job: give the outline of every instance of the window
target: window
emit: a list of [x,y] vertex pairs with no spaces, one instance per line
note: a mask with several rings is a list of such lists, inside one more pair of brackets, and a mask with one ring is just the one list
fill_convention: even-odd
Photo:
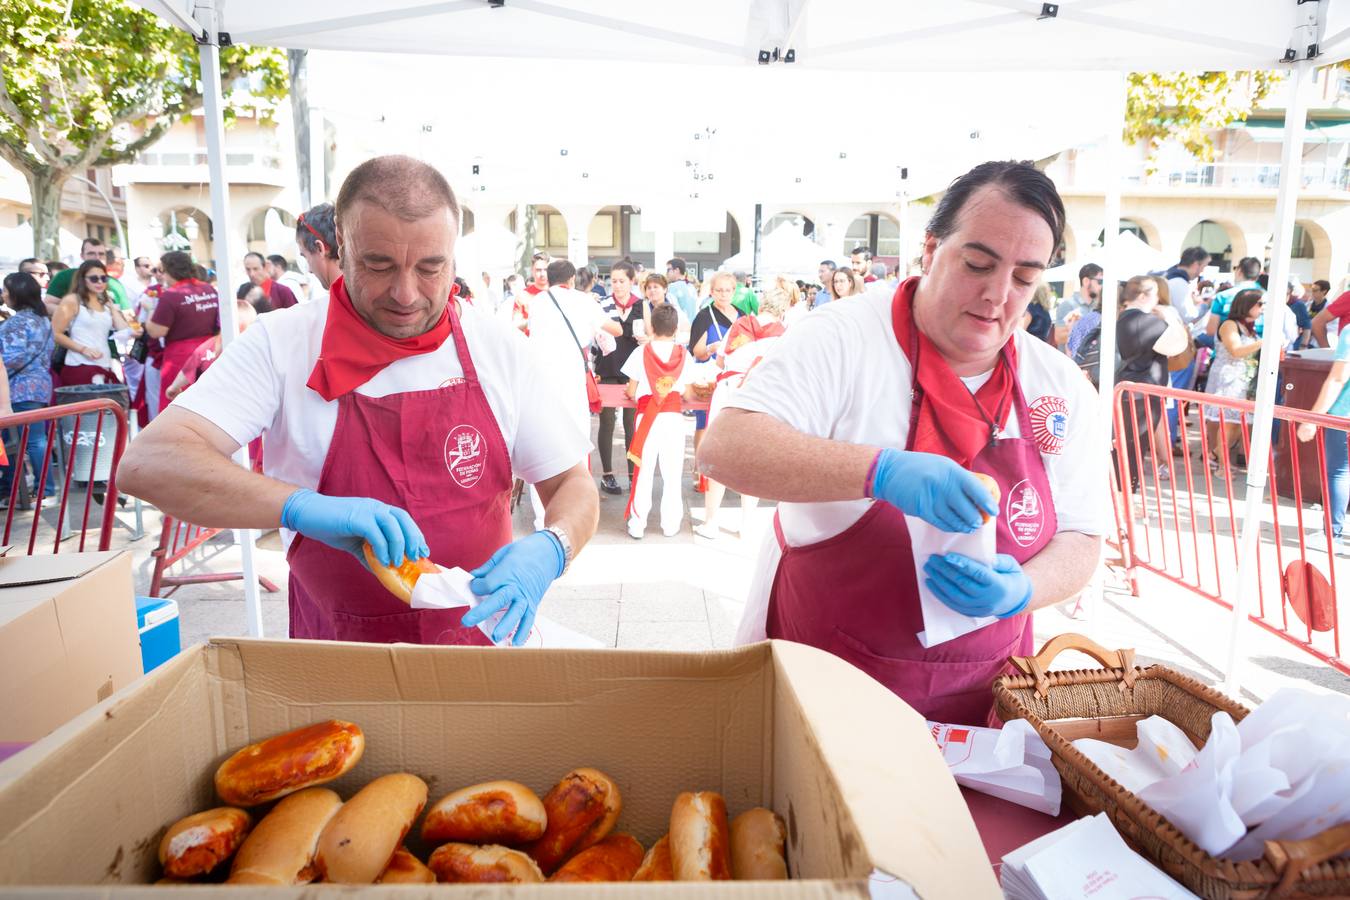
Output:
[[616,232],[616,216],[610,212],[602,212],[596,214],[592,219],[588,227],[587,236],[588,246],[598,248],[615,248],[619,244]]
[[536,212],[536,244],[551,248],[566,248],[568,239],[567,226],[564,218],[559,212]]
[[889,217],[874,213],[858,217],[850,224],[846,232],[842,253],[849,254],[854,247],[863,246],[870,248],[876,256],[898,257],[900,253],[899,225]]

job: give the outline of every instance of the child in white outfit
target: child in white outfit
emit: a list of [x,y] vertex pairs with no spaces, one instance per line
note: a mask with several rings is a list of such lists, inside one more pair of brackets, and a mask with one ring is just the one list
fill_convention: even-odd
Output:
[[646,398],[630,455],[639,466],[630,496],[627,525],[630,536],[638,540],[643,537],[651,507],[656,471],[659,467],[663,482],[660,511],[660,523],[663,534],[669,537],[679,533],[683,516],[681,493],[686,424],[681,412],[681,399],[691,388],[696,363],[685,347],[674,340],[678,325],[678,310],[668,303],[656,306],[651,313],[652,340],[631,355],[621,370],[629,378],[627,393],[630,398]]

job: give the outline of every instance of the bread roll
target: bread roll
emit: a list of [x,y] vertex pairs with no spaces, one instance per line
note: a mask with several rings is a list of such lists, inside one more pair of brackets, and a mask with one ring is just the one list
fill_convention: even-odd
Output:
[[261,820],[247,837],[235,856],[227,883],[262,885],[291,885],[308,883],[316,877],[313,862],[318,839],[326,826],[342,804],[336,792],[325,788],[309,788],[290,795],[283,799]]
[[405,847],[399,847],[375,883],[384,884],[433,884],[437,881],[435,874]]
[[593,768],[580,768],[568,773],[542,800],[548,817],[544,835],[523,849],[538,863],[544,874],[551,874],[569,856],[597,843],[611,831],[621,810],[621,798],[617,787],[607,775]]
[[559,882],[610,882],[631,881],[642,862],[644,855],[642,846],[635,838],[626,834],[611,834],[595,844],[573,856],[551,876],[550,881]]
[[322,879],[329,882],[349,884],[371,884],[383,872],[426,803],[427,787],[422,778],[406,773],[395,773],[375,779],[355,794],[332,818],[320,837],[315,856],[315,865]]
[[434,845],[447,842],[517,845],[538,839],[543,835],[548,821],[544,805],[530,789],[514,781],[495,781],[463,788],[445,796],[428,810],[422,826],[422,837],[428,843]]
[[673,881],[674,877],[669,846],[669,834],[661,837],[647,852],[638,869],[633,876],[632,881]]
[[365,559],[371,571],[385,588],[396,597],[406,604],[410,604],[414,586],[422,574],[440,572],[439,568],[427,558],[415,560],[405,560],[396,565],[388,566],[382,565],[376,557],[370,544],[364,542],[363,547]]
[[545,880],[539,866],[526,853],[497,845],[490,845],[479,847],[453,841],[438,848],[431,854],[428,865],[441,883],[539,883]]
[[718,793],[706,792],[682,792],[673,803],[670,824],[670,849],[673,871],[676,881],[729,880],[731,876],[729,845],[729,830],[725,802]]
[[732,876],[736,880],[783,880],[789,878],[786,863],[786,828],[782,819],[770,809],[755,808],[739,814],[730,824]]
[[159,845],[158,857],[166,876],[174,878],[189,878],[208,873],[235,853],[244,840],[252,824],[252,819],[246,811],[230,807],[220,807],[185,817],[169,827]]
[[[994,501],[994,505],[997,509],[1001,499],[1001,491],[1000,487],[995,479],[988,475],[983,473],[975,472],[974,475],[990,492]],[[992,517],[981,509],[982,521],[988,523]]]
[[217,795],[229,805],[254,806],[306,788],[333,781],[348,772],[360,759],[364,750],[364,736],[358,725],[338,720],[327,720],[298,728],[244,747],[221,764],[214,777]]

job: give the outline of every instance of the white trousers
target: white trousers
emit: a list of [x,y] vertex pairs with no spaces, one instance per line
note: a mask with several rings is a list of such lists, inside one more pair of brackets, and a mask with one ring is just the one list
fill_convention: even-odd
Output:
[[680,529],[683,516],[681,490],[685,445],[685,425],[683,417],[678,413],[667,412],[658,415],[647,436],[640,468],[634,490],[633,505],[633,517],[645,528],[652,505],[655,478],[658,468],[663,482],[660,506],[660,527],[664,533],[672,533]]

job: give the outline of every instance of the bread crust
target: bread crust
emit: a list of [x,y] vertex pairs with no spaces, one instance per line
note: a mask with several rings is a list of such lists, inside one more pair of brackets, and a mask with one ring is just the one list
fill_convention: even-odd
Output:
[[375,883],[382,884],[434,884],[437,878],[432,871],[405,847],[399,847]]
[[246,807],[255,806],[307,788],[333,781],[350,771],[363,755],[365,744],[363,731],[353,723],[334,719],[314,723],[279,734],[241,748],[224,761],[216,771],[214,780],[217,794],[228,805]]
[[434,573],[441,570],[427,558],[407,560],[393,566],[385,566],[377,559],[370,544],[363,543],[363,552],[368,566],[379,582],[392,594],[406,604],[411,604],[412,591],[421,574]]
[[673,873],[677,881],[726,880],[731,879],[729,843],[729,830],[725,802],[716,792],[682,792],[673,803],[670,824],[670,848]]
[[227,883],[284,886],[308,883],[315,878],[313,860],[319,837],[342,803],[338,795],[330,789],[317,787],[299,791],[284,798],[255,826],[235,855]]
[[551,876],[550,880],[556,882],[610,882],[631,881],[642,862],[644,854],[641,844],[629,834],[612,834],[573,856]]
[[[1001,501],[1001,488],[995,479],[985,473],[974,472],[975,477],[990,491],[996,509]],[[988,523],[993,517],[981,509],[982,522]]]
[[383,872],[426,803],[427,787],[422,778],[406,773],[394,773],[377,778],[356,793],[331,819],[320,837],[315,855],[315,866],[324,881],[348,884],[371,884]]
[[634,881],[671,881],[675,880],[671,861],[669,843],[669,833],[661,837],[647,852],[632,879]]
[[252,818],[246,811],[232,807],[219,807],[187,816],[171,825],[161,840],[158,850],[158,857],[166,877],[185,879],[209,873],[235,853],[244,841],[252,825]]
[[428,864],[439,882],[448,883],[539,883],[545,880],[543,873],[533,859],[523,852],[498,845],[477,846],[453,841],[438,848],[431,854]]
[[446,795],[429,808],[422,826],[422,837],[428,844],[453,843],[520,845],[538,839],[544,834],[548,821],[544,804],[536,794],[524,785],[513,781],[500,780],[465,787]]
[[621,795],[616,784],[604,773],[592,768],[579,768],[568,773],[542,798],[548,821],[542,837],[522,848],[538,863],[544,874],[552,874],[569,856],[597,843],[611,832],[622,809]]
[[770,809],[760,807],[743,812],[732,821],[730,826],[732,875],[735,880],[783,880],[789,878],[786,863],[786,828],[782,819]]

